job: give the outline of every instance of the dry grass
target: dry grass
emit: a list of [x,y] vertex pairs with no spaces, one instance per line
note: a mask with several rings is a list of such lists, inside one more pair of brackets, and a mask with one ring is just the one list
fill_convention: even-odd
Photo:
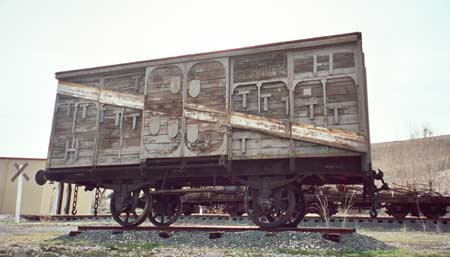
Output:
[[[107,242],[98,243],[93,244],[89,242],[74,242],[58,239],[63,235],[68,233],[61,230],[61,226],[67,227],[65,223],[57,224],[23,224],[19,225],[2,223],[0,229],[0,257],[5,249],[28,249],[27,253],[32,253],[32,255],[49,256],[65,255],[70,256],[122,256],[132,253],[138,254],[143,256],[150,255],[155,255],[170,252],[174,257],[181,253],[175,249],[163,248],[159,245],[151,244],[143,242],[130,245],[120,244],[111,245]],[[397,250],[379,251],[381,250],[367,251],[338,252],[317,250],[300,251],[285,249],[276,249],[274,256],[279,254],[283,256],[301,255],[312,256],[390,256],[450,256],[450,233],[437,233],[410,231],[373,231],[359,228],[358,233],[369,236],[399,248]],[[260,256],[257,252],[244,249],[215,249],[219,256]],[[190,256],[192,253],[184,252],[185,256]],[[7,228],[10,232],[5,233]],[[55,232],[50,228],[55,228]]]
[[357,232],[364,235],[370,236],[376,239],[384,242],[401,248],[406,250],[423,252],[424,253],[450,253],[450,233],[435,233],[415,231],[388,231],[384,232],[378,231],[362,230],[362,229]]

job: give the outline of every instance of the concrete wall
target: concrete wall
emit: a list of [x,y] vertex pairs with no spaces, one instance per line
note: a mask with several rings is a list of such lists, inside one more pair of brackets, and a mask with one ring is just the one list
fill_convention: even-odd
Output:
[[[30,179],[27,182],[24,178],[23,186],[21,215],[46,215],[55,214],[56,207],[57,187],[57,183],[52,184],[47,183],[43,186],[36,185],[34,178],[37,171],[45,168],[46,159],[16,158],[10,158],[0,157],[0,214],[15,214],[17,191],[17,185],[18,179],[11,181],[17,170],[14,165],[17,163],[19,165],[27,162],[28,164],[24,171]],[[91,208],[94,198],[94,192],[85,192],[83,187],[80,186],[78,196],[78,205],[77,203],[78,214],[91,214]],[[72,190],[72,200],[73,198],[73,188]]]

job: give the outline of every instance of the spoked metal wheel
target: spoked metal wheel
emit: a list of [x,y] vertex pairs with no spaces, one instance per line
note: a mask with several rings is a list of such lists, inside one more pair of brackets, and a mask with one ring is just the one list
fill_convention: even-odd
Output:
[[169,226],[175,222],[179,217],[182,213],[182,207],[181,198],[176,195],[150,195],[150,207],[148,215],[150,222],[156,226]]
[[295,200],[295,193],[288,185],[271,190],[272,189],[263,189],[261,190],[252,188],[248,188],[244,197],[245,209],[251,220],[257,225],[261,227],[275,227],[284,225],[292,216],[294,212],[296,203]]
[[246,212],[242,210],[242,206],[241,209],[238,203],[230,203],[225,205],[224,212],[229,214],[229,215],[233,217],[237,217],[241,216]]
[[429,219],[437,219],[445,215],[447,211],[446,210],[446,206],[444,205],[426,204],[420,206],[423,215]]
[[149,201],[149,195],[147,189],[138,189],[131,192],[126,192],[120,193],[115,191],[112,196],[110,204],[110,209],[112,216],[116,222],[125,227],[132,227],[137,226],[144,222],[147,216],[149,209],[150,204]]
[[408,208],[406,205],[396,204],[391,204],[387,206],[386,207],[387,211],[386,212],[392,216],[397,219],[404,219],[407,215],[409,212]]
[[297,194],[296,195],[296,202],[295,209],[291,217],[291,218],[288,219],[284,226],[289,227],[297,227],[298,225],[303,219],[306,213],[306,204],[303,193],[299,193]]

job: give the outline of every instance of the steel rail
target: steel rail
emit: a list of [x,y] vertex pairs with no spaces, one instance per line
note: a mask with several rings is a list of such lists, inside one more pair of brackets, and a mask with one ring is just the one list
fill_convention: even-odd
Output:
[[[423,217],[406,217],[402,219],[396,219],[398,218],[383,216],[385,217],[378,217],[374,218],[366,216],[335,216],[328,219],[332,222],[335,222],[336,220],[339,222],[345,220],[346,222],[363,221],[372,222],[376,222],[381,223],[386,222],[390,223],[397,222],[401,223],[404,222],[411,222],[411,223],[423,221],[440,222],[444,223],[445,224],[449,222],[450,222],[450,218],[446,217],[441,218],[437,219],[430,219]],[[318,217],[305,217],[304,219],[309,220],[307,219],[313,220],[317,219],[322,220],[322,218]]]
[[44,221],[65,220],[73,220],[94,219],[108,219],[112,217],[110,214],[99,214],[95,216],[96,215],[83,215],[85,214],[77,215],[68,215],[62,214],[64,215],[21,215],[21,218],[28,219],[26,220]]
[[239,232],[254,231],[277,232],[284,232],[288,231],[297,232],[309,232],[327,234],[351,234],[357,231],[353,228],[318,227],[283,227],[265,228],[254,226],[201,226],[171,226],[167,227],[145,226],[132,227],[110,226],[78,226],[78,231],[82,232],[83,231],[154,231],[177,232],[181,231],[196,232]]
[[[425,217],[406,217],[402,219],[398,219],[393,217],[384,216],[373,218],[366,216],[333,216],[327,220],[332,223],[337,222],[341,222],[345,220],[347,222],[372,222],[385,223],[383,222],[391,223],[396,222],[400,223],[405,222],[416,223],[414,222],[429,221],[435,223],[439,222],[445,224],[450,223],[450,217],[444,217],[437,219],[429,219]],[[98,214],[97,216],[91,215],[21,215],[21,217],[26,219],[40,221],[67,220],[100,219],[108,219],[112,216],[108,214]],[[213,219],[222,220],[243,220],[249,218],[246,216],[231,216],[227,214],[195,214],[187,216],[181,216],[179,220],[197,220],[215,220]],[[309,216],[309,215],[304,218],[302,222],[322,222],[325,220],[318,216]]]

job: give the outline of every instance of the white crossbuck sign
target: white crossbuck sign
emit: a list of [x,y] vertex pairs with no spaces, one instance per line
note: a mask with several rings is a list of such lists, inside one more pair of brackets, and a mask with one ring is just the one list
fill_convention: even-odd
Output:
[[28,166],[28,163],[20,164],[19,166],[16,162],[14,165],[17,170],[16,174],[11,178],[11,182],[14,182],[17,178],[18,177],[22,174],[23,174],[23,176],[26,180],[27,182],[30,179],[26,173],[24,173],[25,168]]
[[25,178],[28,182],[30,178],[28,176],[24,171],[25,169],[28,165],[28,163],[19,164],[15,163],[14,165],[17,170],[16,174],[12,177],[11,182],[14,182],[18,177],[17,188],[16,208],[15,215],[15,222],[18,223],[20,222],[20,216],[21,206],[22,196],[23,178]]

